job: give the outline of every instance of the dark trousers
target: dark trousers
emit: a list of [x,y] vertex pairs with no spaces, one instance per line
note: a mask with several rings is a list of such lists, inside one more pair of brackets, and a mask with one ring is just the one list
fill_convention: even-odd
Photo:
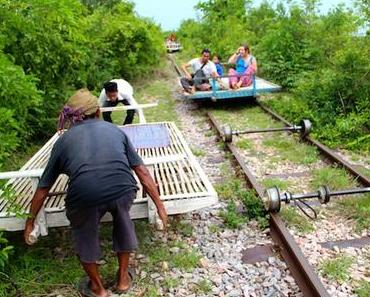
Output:
[[180,79],[181,84],[185,91],[190,91],[192,86],[194,85],[194,84],[193,80],[188,80],[190,79],[184,77]]
[[66,208],[66,214],[71,226],[74,245],[75,250],[81,261],[85,263],[94,263],[101,258],[101,252],[99,236],[99,227],[101,218],[108,212],[113,216],[113,250],[118,253],[121,252],[127,252],[135,250],[137,247],[137,240],[134,225],[129,214],[130,209],[136,196],[136,191],[130,191],[122,195],[124,197],[92,207]]
[[207,79],[197,78],[194,79],[194,75],[192,75],[192,79],[190,81],[189,79],[184,77],[180,79],[180,82],[185,91],[190,92],[192,86],[195,86],[195,89],[199,91],[203,91],[211,89],[211,87],[208,80]]
[[[104,103],[102,107],[113,107],[117,106],[117,104],[121,102],[122,104],[126,105],[130,105],[127,99],[123,99],[125,100],[117,100],[113,102],[111,101],[104,101]],[[134,118],[135,112],[135,110],[127,110],[126,117],[123,123],[123,125],[130,124],[132,123]],[[105,121],[112,122],[111,113],[113,113],[109,111],[107,112],[102,112],[103,118]]]

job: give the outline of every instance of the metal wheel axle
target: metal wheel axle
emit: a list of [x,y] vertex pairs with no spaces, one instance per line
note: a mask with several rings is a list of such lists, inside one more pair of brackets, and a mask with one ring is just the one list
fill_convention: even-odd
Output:
[[233,135],[237,136],[241,134],[246,134],[259,133],[270,132],[285,131],[300,132],[302,138],[303,138],[309,134],[312,128],[312,123],[307,119],[305,119],[300,122],[300,125],[294,125],[289,127],[275,128],[258,129],[250,130],[246,130],[242,131],[234,130],[228,125],[225,126],[223,130],[223,137],[225,142],[232,142],[233,136]]
[[344,190],[332,191],[326,186],[322,186],[315,192],[304,194],[294,194],[287,192],[281,193],[279,189],[275,186],[266,190],[264,200],[266,210],[273,212],[279,212],[281,207],[281,202],[289,203],[292,201],[298,201],[302,202],[301,199],[313,199],[317,198],[321,204],[325,204],[329,202],[331,197],[346,195],[358,194],[362,193],[366,193],[370,192],[370,187],[349,189]]

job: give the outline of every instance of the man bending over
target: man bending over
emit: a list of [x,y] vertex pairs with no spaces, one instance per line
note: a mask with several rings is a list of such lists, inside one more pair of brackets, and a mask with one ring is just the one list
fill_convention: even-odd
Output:
[[[99,103],[101,107],[114,107],[121,103],[125,105],[135,105],[137,104],[133,96],[133,89],[131,85],[123,79],[114,79],[105,83],[99,97]],[[132,123],[135,115],[135,110],[127,110],[126,117],[124,121],[123,120],[123,125],[130,124]],[[103,118],[105,121],[112,122],[111,115],[111,110],[106,112],[102,112]]]
[[138,189],[132,170],[136,173],[145,190],[150,196],[157,208],[158,214],[165,227],[167,222],[167,216],[165,208],[159,196],[156,185],[125,133],[113,124],[99,120],[100,109],[96,98],[87,90],[79,90],[69,99],[60,116],[59,129],[63,130],[65,122],[69,121],[71,125],[70,129],[62,134],[56,142],[52,150],[49,161],[41,178],[31,203],[30,216],[27,220],[24,233],[26,243],[31,244],[30,235],[34,227],[34,221],[47,196],[49,191],[59,175],[63,173],[69,176],[69,184],[65,201],[67,217],[71,225],[74,247],[82,266],[88,277],[85,281],[81,282],[80,291],[82,295],[89,296],[105,297],[110,296],[110,292],[105,289],[96,263],[101,257],[98,229],[100,220],[108,211],[113,216],[113,250],[117,253],[119,264],[116,289],[120,293],[125,293],[132,283],[128,268],[130,252],[134,251],[137,247],[137,240],[133,223],[130,218],[129,213]]

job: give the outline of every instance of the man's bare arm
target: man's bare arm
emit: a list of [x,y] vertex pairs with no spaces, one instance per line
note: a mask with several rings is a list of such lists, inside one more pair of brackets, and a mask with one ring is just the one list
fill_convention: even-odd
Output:
[[186,63],[182,65],[182,69],[188,79],[192,79],[191,74],[187,71],[187,67],[188,69],[191,65],[188,63]]
[[156,183],[155,183],[148,170],[144,165],[141,165],[133,167],[133,169],[138,177],[145,190],[149,195],[153,201],[156,206],[158,213],[159,216],[163,223],[164,227],[166,227],[168,218],[167,219],[167,214],[163,203],[160,198]]
[[32,244],[29,240],[29,236],[32,231],[34,226],[34,222],[37,215],[43,205],[49,191],[51,187],[47,187],[43,188],[38,188],[35,193],[32,199],[30,212],[30,216],[26,221],[26,223],[24,233],[24,238],[27,244],[31,245]]

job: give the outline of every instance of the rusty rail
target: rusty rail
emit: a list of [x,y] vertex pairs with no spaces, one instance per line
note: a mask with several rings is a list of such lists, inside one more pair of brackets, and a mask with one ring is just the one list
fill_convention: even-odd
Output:
[[180,69],[171,55],[168,55],[168,59],[170,60],[173,65],[176,72],[178,76],[178,77],[182,77],[182,73]]
[[[341,166],[346,170],[359,182],[366,187],[370,187],[370,179],[362,173],[360,172],[353,166],[344,160],[338,155],[329,148],[323,144],[315,140],[310,137],[305,137],[304,140],[310,144],[317,147],[322,154],[337,164]],[[292,126],[292,124],[282,117],[260,102],[257,101],[257,103],[265,112],[269,114],[274,118],[282,122],[287,126]]]
[[[304,256],[301,250],[288,230],[279,215],[280,214],[270,214],[270,233],[273,240],[279,247],[280,251],[300,289],[304,296],[311,297],[328,297],[330,296],[324,287],[316,273],[314,271],[312,267]],[[263,199],[264,191],[263,187],[258,182],[243,160],[236,147],[231,143],[226,143],[226,147],[230,150],[244,174],[248,183],[254,188],[260,198]],[[222,134],[222,128],[212,114],[208,112],[207,115],[211,123],[220,137]]]

